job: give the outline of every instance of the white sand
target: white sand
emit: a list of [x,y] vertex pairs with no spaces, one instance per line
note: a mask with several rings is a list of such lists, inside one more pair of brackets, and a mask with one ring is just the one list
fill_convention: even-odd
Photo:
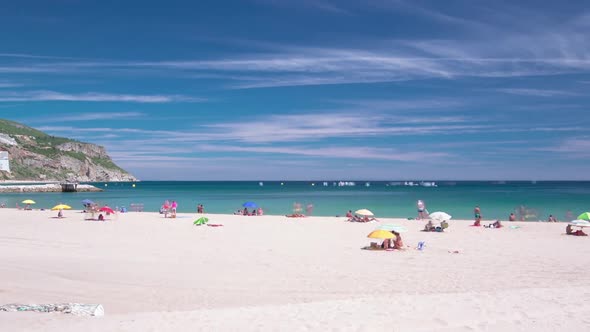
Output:
[[180,215],[176,220],[164,219],[156,213],[128,213],[108,222],[82,221],[83,214],[66,210],[66,220],[52,219],[56,212],[0,210],[0,304],[74,302],[102,304],[107,312],[103,318],[82,318],[59,314],[27,313],[0,313],[0,331],[360,331],[567,331],[590,331],[590,238],[563,235],[565,224],[511,223],[522,228],[487,229],[468,227],[469,221],[452,221],[448,234],[418,232],[425,222],[398,220],[383,220],[407,226],[410,231],[404,234],[404,243],[413,247],[421,240],[427,241],[425,251],[383,252],[359,250],[370,242],[365,236],[380,224],[345,223],[343,218],[319,218],[291,219],[275,216],[253,217],[210,215],[211,223],[223,223],[224,227],[191,226],[197,215]]

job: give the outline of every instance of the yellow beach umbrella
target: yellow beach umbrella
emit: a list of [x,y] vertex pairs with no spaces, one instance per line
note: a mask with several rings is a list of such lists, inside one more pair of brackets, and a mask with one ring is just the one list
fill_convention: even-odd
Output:
[[355,211],[355,214],[363,216],[374,216],[374,215],[370,210],[364,209],[359,210]]
[[366,237],[370,238],[381,239],[395,239],[396,237],[394,234],[389,231],[383,230],[376,230],[372,232]]
[[28,199],[23,201],[22,200],[22,204],[35,204],[35,201],[31,200],[32,199]]
[[71,209],[71,207],[67,205],[63,204],[60,204],[55,206],[50,210],[67,210]]

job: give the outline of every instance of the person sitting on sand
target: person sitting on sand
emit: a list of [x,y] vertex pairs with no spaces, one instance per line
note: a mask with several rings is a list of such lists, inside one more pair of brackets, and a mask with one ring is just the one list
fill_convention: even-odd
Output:
[[486,226],[483,227],[490,228],[499,228],[503,227],[500,220],[496,220],[495,222],[490,224]]
[[384,239],[383,243],[381,244],[381,248],[383,249],[387,249],[391,248],[392,244],[391,239]]
[[435,230],[435,226],[433,225],[432,220],[429,220],[427,224],[425,225],[424,230],[424,231],[428,232],[433,231]]
[[347,220],[350,222],[362,222],[362,219],[357,215],[355,215],[351,217]]
[[248,216],[249,214],[249,212],[247,208],[244,208],[243,213],[244,216]]
[[509,217],[509,221],[516,221],[516,217],[514,213],[510,213]]
[[59,218],[63,218],[63,210],[60,209],[58,212],[57,218],[58,217]]
[[98,220],[99,221],[104,221],[105,219],[102,213],[100,215],[99,213]]
[[557,222],[556,218],[552,215],[549,215],[548,222]]
[[350,210],[346,213],[346,217],[349,218],[349,219],[353,217],[352,211]]
[[402,238],[400,234],[400,233],[393,231],[392,232],[396,237],[393,241],[393,249],[402,250],[404,249],[404,246]]
[[572,225],[568,224],[566,227],[566,233],[567,235],[582,236],[589,236],[581,230],[582,229],[574,231]]

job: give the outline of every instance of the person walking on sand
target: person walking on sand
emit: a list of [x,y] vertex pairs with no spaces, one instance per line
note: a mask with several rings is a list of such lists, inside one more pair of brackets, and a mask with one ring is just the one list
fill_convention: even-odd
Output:
[[309,216],[311,216],[313,212],[313,204],[309,203],[306,207],[306,214]]

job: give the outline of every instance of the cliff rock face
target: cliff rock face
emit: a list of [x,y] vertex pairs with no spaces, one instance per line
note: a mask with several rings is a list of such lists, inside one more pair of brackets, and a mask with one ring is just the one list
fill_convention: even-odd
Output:
[[0,180],[65,181],[91,182],[108,181],[137,181],[135,177],[119,167],[113,162],[103,147],[92,144],[80,142],[65,138],[51,136],[42,132],[15,122],[0,119],[0,150],[8,151],[11,172],[0,171]]

